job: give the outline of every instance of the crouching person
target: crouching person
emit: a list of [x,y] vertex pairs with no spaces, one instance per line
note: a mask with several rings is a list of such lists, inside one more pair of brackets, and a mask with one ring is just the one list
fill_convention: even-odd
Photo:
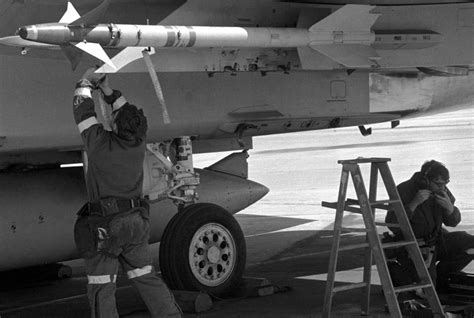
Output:
[[[420,171],[415,173],[410,179],[397,186],[403,204],[415,236],[425,242],[421,251],[427,250],[425,262],[438,292],[444,293],[449,291],[449,276],[464,269],[474,258],[474,236],[464,231],[448,231],[443,226],[454,227],[461,222],[461,214],[458,208],[454,205],[455,201],[454,197],[446,185],[450,182],[449,170],[440,162],[432,160],[424,163]],[[401,265],[398,271],[391,271],[393,281],[395,285],[406,285],[418,279],[411,260],[406,253],[402,253],[397,256],[397,262]],[[386,223],[398,223],[394,211],[388,211],[386,218]],[[399,240],[402,236],[399,228],[394,227],[390,229]]]

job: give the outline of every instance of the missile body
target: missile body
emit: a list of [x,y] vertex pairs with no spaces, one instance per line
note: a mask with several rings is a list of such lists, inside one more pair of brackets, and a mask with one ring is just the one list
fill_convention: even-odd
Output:
[[58,23],[26,26],[19,29],[19,34],[23,39],[43,43],[58,45],[67,45],[81,42],[96,43],[108,48],[143,47],[165,48],[180,47],[193,47],[197,48],[218,47],[274,48],[297,47],[316,45],[339,44],[346,44],[371,45],[375,39],[375,34],[369,30],[365,31],[345,31],[311,30],[299,28],[255,28],[233,27],[189,26],[134,25],[126,24],[100,24],[93,26],[75,26]]
[[[375,33],[370,29],[380,15],[372,12],[373,6],[361,5],[346,5],[314,24],[308,29],[301,28],[237,27],[191,26],[111,24],[95,24],[99,12],[104,12],[107,0],[102,5],[81,17],[70,2],[65,13],[58,23],[41,24],[24,26],[19,29],[17,43],[24,45],[25,40],[48,45],[58,46],[62,49],[74,68],[79,63],[80,57],[76,48],[104,62],[113,69],[117,69],[115,64],[124,65],[143,56],[143,47],[159,49],[164,48],[290,48],[304,49],[308,47],[332,59],[338,63],[353,68],[361,68],[375,66],[371,59],[378,56],[372,46],[375,40]],[[111,60],[103,48],[126,48]],[[139,53],[133,47],[140,47]]]

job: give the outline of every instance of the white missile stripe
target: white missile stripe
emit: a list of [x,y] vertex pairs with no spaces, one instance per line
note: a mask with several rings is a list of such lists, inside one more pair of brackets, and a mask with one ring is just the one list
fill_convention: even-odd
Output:
[[151,265],[147,265],[142,268],[138,268],[128,271],[127,274],[128,278],[131,279],[143,276],[152,272],[152,268],[153,269]]
[[74,96],[86,96],[90,98],[92,97],[91,94],[91,89],[88,87],[78,87],[80,88],[76,88],[75,91]]
[[117,111],[118,110],[124,105],[127,103],[127,100],[122,96],[120,97],[114,102],[112,106],[113,106],[113,111]]
[[88,280],[88,284],[100,284],[115,283],[116,281],[117,275],[87,275]]
[[96,117],[89,117],[78,124],[78,128],[80,133],[81,133],[89,128],[94,125],[99,123]]

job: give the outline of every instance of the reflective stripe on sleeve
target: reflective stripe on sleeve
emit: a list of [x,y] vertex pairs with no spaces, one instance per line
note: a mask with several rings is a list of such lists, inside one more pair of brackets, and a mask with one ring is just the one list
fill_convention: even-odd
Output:
[[116,281],[117,275],[96,275],[98,276],[87,275],[88,280],[88,284],[102,284],[115,283]]
[[121,97],[117,98],[115,102],[114,102],[112,106],[113,106],[113,111],[115,111],[119,109],[128,102],[126,100],[123,96],[119,96]]
[[151,265],[148,265],[141,268],[137,268],[129,271],[127,273],[128,278],[131,279],[135,278],[151,273],[153,268]]
[[96,124],[98,124],[97,118],[95,117],[89,117],[78,124],[78,126],[80,133],[81,133],[92,126]]
[[80,88],[76,88],[75,91],[74,96],[86,96],[90,98],[92,97],[91,93],[91,89],[88,87],[78,87]]

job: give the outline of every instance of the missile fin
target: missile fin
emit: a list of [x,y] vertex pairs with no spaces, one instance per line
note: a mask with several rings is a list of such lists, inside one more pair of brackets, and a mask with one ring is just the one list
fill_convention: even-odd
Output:
[[66,11],[60,20],[59,23],[70,23],[77,20],[81,17],[71,2],[68,2]]
[[[106,64],[97,70],[98,73],[115,73],[121,69],[125,66],[134,61],[143,58],[143,51],[146,47],[127,47],[112,58],[112,61],[115,67],[116,68],[112,68]],[[149,53],[150,55],[155,53],[155,49],[150,47],[151,51]]]
[[111,68],[116,69],[115,65],[104,50],[100,44],[94,43],[79,42],[79,43],[74,44],[74,46],[83,51],[102,61],[111,67]]
[[371,28],[380,15],[376,13],[369,13],[375,6],[363,5],[346,5],[315,24],[309,28],[309,32],[334,31],[370,31]]
[[378,64],[374,61],[379,59],[377,52],[371,46],[359,44],[331,44],[327,45],[321,44],[323,45],[310,45],[311,48],[328,57],[340,64],[341,64],[348,68],[363,68],[374,67]]
[[110,1],[111,0],[104,0],[101,4],[92,10],[88,12],[81,17],[80,16],[76,19],[74,21],[70,21],[70,26],[88,25],[95,24],[99,23],[101,19],[106,12],[108,8]]

